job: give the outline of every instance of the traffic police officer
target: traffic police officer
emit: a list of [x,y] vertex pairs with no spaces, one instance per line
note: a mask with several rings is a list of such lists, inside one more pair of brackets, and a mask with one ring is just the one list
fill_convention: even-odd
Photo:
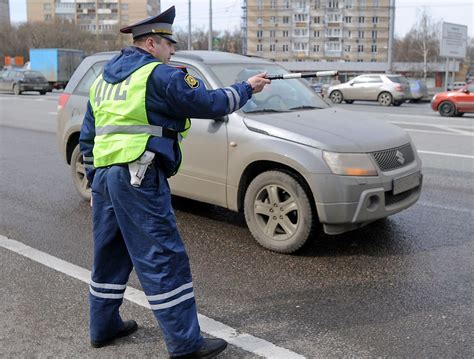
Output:
[[130,272],[134,267],[151,307],[161,327],[169,354],[173,358],[211,358],[226,348],[227,343],[221,339],[203,339],[198,321],[191,273],[187,254],[176,225],[167,178],[175,174],[181,162],[180,142],[190,128],[190,118],[218,118],[238,110],[257,92],[270,82],[262,73],[243,82],[215,90],[206,90],[202,81],[191,76],[185,70],[166,65],[174,51],[175,38],[171,32],[176,9],[172,7],[163,13],[121,29],[121,33],[132,33],[135,45],[124,49],[106,64],[103,72],[92,85],[87,109],[80,135],[80,143],[88,180],[92,188],[94,258],[90,286],[90,333],[92,347],[101,347],[111,343],[116,338],[128,335],[137,330],[137,324],[134,320],[123,321],[119,313]]

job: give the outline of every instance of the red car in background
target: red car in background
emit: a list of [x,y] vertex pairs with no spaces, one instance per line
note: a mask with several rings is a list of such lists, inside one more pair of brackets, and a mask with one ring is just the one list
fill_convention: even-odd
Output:
[[455,116],[461,116],[465,113],[474,113],[474,82],[466,85],[461,89],[455,91],[443,92],[436,94],[431,101],[431,106],[434,111],[438,111],[441,116],[446,116],[450,117]]

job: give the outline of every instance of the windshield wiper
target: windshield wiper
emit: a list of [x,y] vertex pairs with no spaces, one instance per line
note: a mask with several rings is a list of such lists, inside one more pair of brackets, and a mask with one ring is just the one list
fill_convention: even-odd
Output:
[[302,105],[304,106],[299,106],[290,108],[290,110],[294,110],[311,109],[322,109],[322,107],[313,106],[309,105]]
[[278,112],[276,113],[285,112],[289,112],[287,111],[278,110],[272,109],[254,109],[256,110],[246,111],[243,112],[247,113],[251,113],[268,112]]

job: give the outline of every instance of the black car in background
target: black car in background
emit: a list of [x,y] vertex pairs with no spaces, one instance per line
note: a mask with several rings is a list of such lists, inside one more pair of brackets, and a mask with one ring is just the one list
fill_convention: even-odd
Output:
[[51,91],[50,85],[45,77],[41,72],[37,71],[28,70],[22,69],[8,69],[0,74],[0,91],[5,92],[12,92],[16,95],[19,95],[23,92],[28,91],[38,91],[42,95],[46,94],[46,92]]

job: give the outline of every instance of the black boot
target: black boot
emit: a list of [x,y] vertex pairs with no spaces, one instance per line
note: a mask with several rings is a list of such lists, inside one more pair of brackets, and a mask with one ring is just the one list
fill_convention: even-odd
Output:
[[124,325],[122,329],[117,332],[114,336],[106,340],[100,341],[92,341],[91,339],[91,346],[95,348],[100,348],[110,344],[117,338],[127,336],[137,331],[138,327],[137,323],[133,320],[128,320],[123,323]]
[[225,340],[217,338],[215,339],[209,339],[205,338],[203,344],[200,349],[192,353],[181,356],[172,356],[171,359],[188,359],[209,358],[213,358],[226,349],[227,343]]

